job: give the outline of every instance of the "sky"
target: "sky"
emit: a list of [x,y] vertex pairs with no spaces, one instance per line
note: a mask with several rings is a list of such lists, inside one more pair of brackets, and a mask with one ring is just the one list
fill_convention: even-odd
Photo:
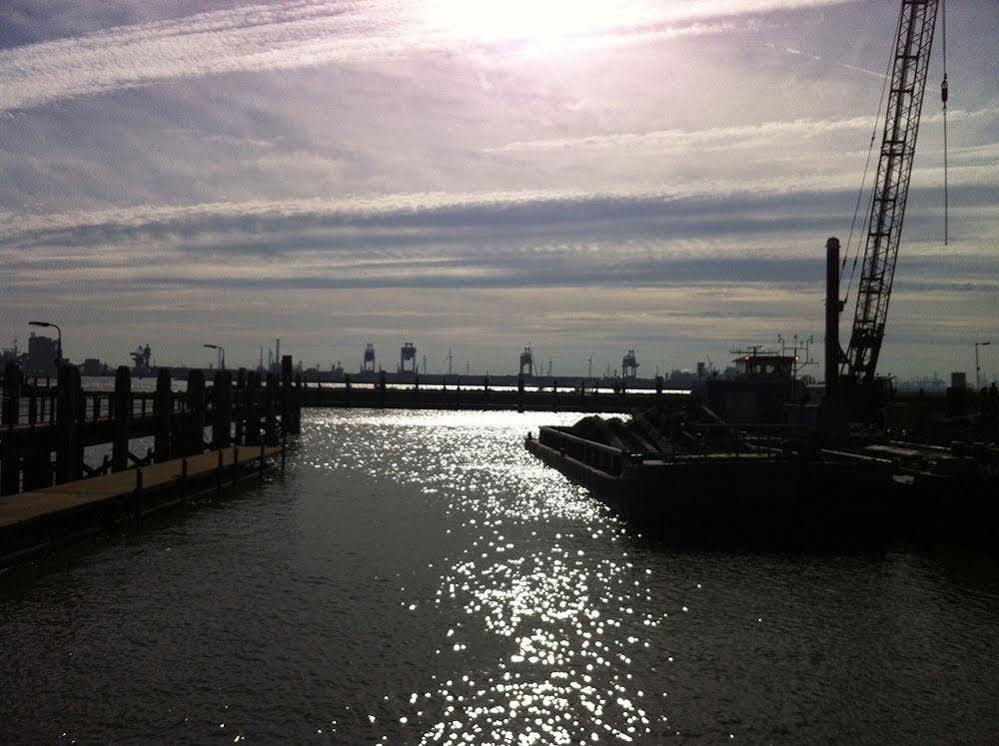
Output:
[[[736,348],[813,335],[814,374],[821,376],[825,240],[834,234],[846,244],[899,10],[895,0],[424,0],[311,0],[255,4],[226,0],[5,0],[0,10],[0,345],[25,344],[29,321],[39,317],[61,324],[66,356],[127,363],[129,350],[148,342],[159,364],[207,364],[215,359],[204,343],[223,344],[229,365],[255,365],[260,345],[280,344],[307,365],[359,367],[365,342],[373,342],[383,367],[394,370],[401,342],[413,341],[431,370],[446,369],[449,347],[458,368],[512,373],[525,344],[558,376],[619,368],[623,353],[635,348],[644,376],[709,360],[723,368]],[[880,371],[903,377],[974,369],[974,341],[999,338],[999,31],[995,0],[965,0],[948,4],[950,242],[944,247],[941,32],[938,28]],[[984,350],[983,373],[999,373],[999,346]],[[840,335],[846,344],[856,295],[850,293]]]

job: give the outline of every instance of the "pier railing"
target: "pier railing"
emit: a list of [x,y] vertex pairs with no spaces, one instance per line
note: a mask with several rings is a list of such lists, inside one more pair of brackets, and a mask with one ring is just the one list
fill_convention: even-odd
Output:
[[[64,365],[54,386],[27,381],[16,364],[6,366],[0,403],[0,495],[21,492],[187,456],[233,446],[278,445],[284,435],[300,432],[301,380],[294,380],[290,355],[282,360],[282,377],[269,373],[265,378],[252,371],[216,371],[209,386],[202,370],[189,371],[186,392],[174,391],[170,372],[161,369],[154,392],[132,392],[130,370],[123,366],[116,371],[114,391],[84,391],[77,366]],[[110,451],[97,466],[86,463],[85,448],[105,445]],[[152,446],[143,454],[133,453],[135,439],[152,438]]]

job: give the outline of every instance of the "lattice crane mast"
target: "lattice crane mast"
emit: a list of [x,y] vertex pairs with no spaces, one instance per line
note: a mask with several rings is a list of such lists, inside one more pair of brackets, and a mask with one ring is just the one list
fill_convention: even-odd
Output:
[[902,0],[891,71],[877,171],[873,187],[873,195],[867,219],[862,269],[858,284],[854,320],[848,348],[840,360],[840,376],[844,383],[872,385],[882,344],[900,242],[938,8],[941,0]]

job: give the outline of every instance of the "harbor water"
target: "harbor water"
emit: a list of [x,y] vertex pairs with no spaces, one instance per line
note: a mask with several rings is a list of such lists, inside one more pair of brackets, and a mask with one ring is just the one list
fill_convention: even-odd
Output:
[[310,410],[283,473],[224,496],[147,519],[144,525],[63,550],[33,565],[0,573],[0,743],[149,743],[540,744],[704,742],[793,743],[994,743],[999,737],[999,564],[994,556],[950,550],[888,550],[863,554],[776,554],[675,546],[647,527],[628,523],[526,452],[522,438],[542,424],[572,424],[578,414]]

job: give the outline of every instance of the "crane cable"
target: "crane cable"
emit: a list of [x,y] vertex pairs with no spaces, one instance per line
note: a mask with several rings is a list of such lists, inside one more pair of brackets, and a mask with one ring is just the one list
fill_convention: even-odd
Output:
[[949,242],[949,207],[948,184],[948,153],[947,120],[948,84],[946,46],[947,37],[946,30],[946,0],[942,0],[942,48],[943,80],[941,86],[941,90],[943,125],[944,155],[944,242],[946,247]]
[[[842,259],[840,271],[842,275],[850,255],[850,251],[860,207],[864,193],[872,155],[879,128],[881,113],[890,77],[894,56],[894,50],[889,54],[883,78],[883,83],[875,116],[873,128],[861,183],[858,193],[845,252]],[[858,235],[858,242],[854,249],[855,253],[843,303],[847,302],[857,268],[859,257],[860,240]],[[869,215],[865,215],[860,232],[864,232],[869,219]]]

